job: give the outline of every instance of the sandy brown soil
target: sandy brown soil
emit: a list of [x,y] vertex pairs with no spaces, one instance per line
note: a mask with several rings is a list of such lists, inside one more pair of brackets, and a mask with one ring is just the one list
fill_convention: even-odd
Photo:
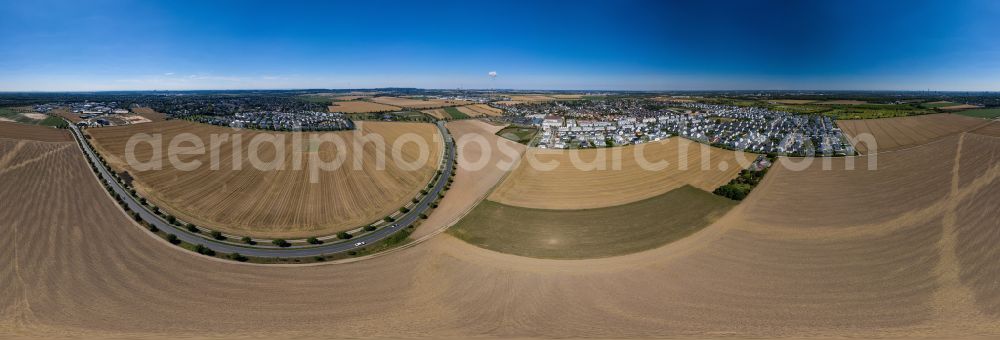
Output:
[[[848,135],[854,137],[867,133],[875,137],[878,152],[897,150],[923,144],[943,137],[974,129],[988,124],[985,120],[954,114],[932,114],[916,116],[860,120],[838,120],[837,125]],[[856,149],[863,154],[869,153],[871,146],[861,143],[856,145]]]
[[42,113],[29,112],[27,113],[22,113],[21,115],[30,119],[37,120],[42,120],[48,117],[47,115]]
[[126,116],[121,116],[120,118],[129,124],[139,124],[152,122],[152,120],[142,115],[130,115]]
[[166,119],[166,114],[158,112],[150,108],[144,107],[135,107],[130,110],[135,113],[149,120],[150,121],[155,122],[162,121]]
[[51,142],[63,142],[72,141],[72,138],[68,131],[45,126],[21,124],[13,122],[0,122],[0,138],[17,139]]
[[[415,239],[437,232],[442,228],[453,224],[469,211],[494,188],[494,187],[513,167],[525,150],[525,146],[499,137],[494,134],[502,127],[495,126],[476,120],[463,120],[450,122],[446,125],[456,141],[458,165],[452,186],[433,213],[410,236]],[[486,142],[486,147],[472,140],[480,137]],[[500,147],[512,151],[509,155],[501,152]],[[485,166],[477,166],[486,156]]]
[[[736,153],[675,137],[660,141],[613,148],[574,150],[553,150],[530,148],[524,158],[534,157],[536,166],[527,161],[522,161],[517,169],[491,194],[490,199],[496,202],[513,206],[543,209],[587,209],[625,204],[659,195],[687,184],[709,192],[732,179],[743,168],[736,162]],[[644,159],[651,164],[663,161],[667,162],[662,168],[652,167],[643,167],[639,160]],[[559,163],[552,169],[547,169],[544,165],[554,161]],[[574,165],[574,157],[585,165],[582,169]],[[748,162],[756,157],[749,153],[745,155]],[[587,170],[587,162],[595,164],[592,169]],[[703,156],[703,150],[708,154]]]
[[1000,120],[998,120],[979,128],[972,131],[977,134],[998,137],[1000,137]]
[[[321,160],[331,161],[337,158],[337,149],[331,142],[312,147],[304,138],[300,143],[300,161],[296,163],[294,136],[290,133],[238,130],[177,120],[162,122],[87,130],[93,137],[93,144],[117,171],[128,170],[136,179],[135,188],[157,206],[184,221],[239,235],[293,238],[329,234],[362,226],[381,219],[408,204],[430,180],[439,166],[442,147],[438,130],[432,124],[369,122],[360,123],[358,132],[367,137],[377,135],[385,140],[385,169],[377,170],[376,143],[365,143],[363,153],[353,152],[353,141],[359,140],[354,131],[328,133],[342,137],[347,147],[343,165],[334,170],[317,170],[317,181],[311,182],[308,161],[317,151]],[[202,165],[189,172],[172,166],[166,151],[161,153],[162,169],[138,171],[127,163],[125,152],[128,139],[137,133],[162,134],[164,149],[173,137],[183,133],[191,133],[200,137],[208,150],[212,134],[241,135],[240,160],[234,161],[234,142],[224,142],[218,148],[219,169],[211,169],[212,153],[207,151],[200,155],[182,156],[184,161],[200,161]],[[257,135],[284,136],[283,147],[285,155],[281,170],[256,169],[249,156],[251,143]],[[424,141],[427,146],[427,160],[414,170],[405,169],[393,161],[392,144],[407,134]],[[416,162],[420,154],[420,147],[412,142],[403,145],[401,154],[406,162]],[[266,162],[275,158],[278,153],[272,144],[261,143],[259,159]],[[143,161],[153,159],[152,148],[145,142],[136,147],[136,159]],[[360,167],[355,167],[355,158],[360,162]]]
[[[132,225],[98,186],[76,147],[25,157],[36,161],[0,175],[0,202],[10,202],[0,213],[0,283],[0,338],[61,336],[178,338],[188,336],[253,337],[405,337],[464,338],[480,336],[507,337],[882,337],[995,337],[1000,335],[1000,292],[998,288],[996,208],[1000,191],[1000,160],[985,151],[1000,148],[997,138],[968,134],[927,146],[951,155],[950,168],[932,171],[943,176],[929,178],[948,189],[935,200],[910,202],[910,189],[861,175],[875,190],[898,191],[898,200],[855,206],[855,211],[879,210],[903,204],[907,210],[886,210],[880,223],[859,222],[847,214],[828,214],[826,226],[808,227],[793,221],[769,221],[776,214],[742,205],[697,234],[661,248],[625,256],[594,260],[566,261],[529,259],[480,249],[445,235],[390,255],[352,264],[311,267],[264,267],[220,262],[175,249]],[[788,196],[786,180],[836,193],[843,190],[777,169],[751,194],[746,204],[774,196]],[[901,168],[920,157],[904,156],[880,158],[880,167]],[[852,204],[816,194],[808,204]],[[9,150],[11,141],[0,141],[0,149]],[[925,185],[927,178],[907,185]]]

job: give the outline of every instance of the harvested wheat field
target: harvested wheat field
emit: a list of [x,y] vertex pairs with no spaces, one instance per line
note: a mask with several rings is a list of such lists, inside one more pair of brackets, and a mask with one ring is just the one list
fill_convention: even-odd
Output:
[[510,95],[510,100],[514,101],[525,102],[533,102],[552,101],[556,99],[556,98],[547,95],[535,94],[525,94],[523,95]]
[[[620,205],[656,196],[685,185],[690,185],[709,192],[735,177],[742,168],[737,161],[737,153],[708,146],[680,138],[670,138],[665,140],[621,147],[577,150],[552,150],[532,148],[527,151],[523,161],[501,185],[490,195],[490,200],[512,206],[542,209],[586,209]],[[756,155],[745,153],[746,165],[753,161]],[[644,168],[644,159],[649,166]]]
[[503,115],[503,111],[499,109],[491,107],[485,104],[474,104],[472,105],[457,107],[458,110],[470,116],[475,117],[498,116]]
[[340,102],[334,102],[327,108],[331,112],[354,113],[363,113],[382,112],[397,111],[402,109],[396,106],[388,105],[366,101],[342,101]]
[[552,94],[554,95],[550,95],[550,97],[558,99],[579,99],[583,98],[584,95],[580,94]]
[[527,103],[528,102],[520,101],[507,100],[503,101],[497,101],[494,103],[501,105],[510,106]]
[[451,188],[435,210],[410,236],[415,239],[438,231],[442,228],[452,225],[473,208],[481,199],[485,198],[494,187],[516,164],[525,150],[525,146],[494,135],[501,127],[476,120],[462,120],[447,123],[446,127],[455,139],[458,164]]
[[[999,237],[995,208],[1000,202],[1000,159],[986,151],[1000,149],[998,139],[969,133],[919,148],[935,148],[952,167],[931,171],[939,176],[908,183],[884,183],[868,176],[857,179],[870,182],[867,190],[896,192],[899,200],[862,202],[828,201],[832,195],[812,195],[810,205],[837,205],[839,211],[878,211],[904,204],[909,210],[886,210],[880,223],[857,222],[850,214],[828,214],[829,224],[817,227],[769,218],[790,212],[749,209],[758,200],[791,196],[787,189],[797,184],[836,195],[847,190],[807,177],[788,177],[790,169],[775,169],[746,200],[708,228],[663,247],[619,257],[573,261],[533,259],[487,251],[445,235],[389,255],[351,264],[307,267],[269,267],[223,262],[180,250],[136,227],[101,189],[76,147],[63,149],[0,175],[0,202],[9,202],[0,212],[0,280],[0,337],[139,337],[162,338],[205,337],[414,337],[441,338],[498,337],[717,337],[1000,337],[1000,293],[996,284]],[[911,203],[906,195],[931,180],[948,189],[937,200]],[[919,157],[903,155],[914,149],[879,158],[880,168],[904,168]]]
[[449,119],[450,117],[444,109],[439,108],[439,109],[422,110],[421,112],[431,116],[438,119]]
[[438,108],[448,106],[466,105],[470,102],[463,100],[455,100],[435,99],[431,98],[425,99],[419,99],[399,97],[391,97],[383,96],[381,97],[373,97],[371,100],[378,103],[414,109],[421,109]]
[[965,104],[955,104],[955,105],[940,107],[940,109],[945,110],[952,111],[961,110],[974,109],[981,108],[980,106]]
[[[309,159],[314,156],[331,163],[338,155],[333,143],[311,144],[306,140],[295,141],[292,133],[276,133],[257,131],[243,131],[184,121],[167,121],[132,126],[91,129],[88,133],[93,136],[93,144],[117,171],[126,170],[135,177],[135,188],[153,203],[184,221],[239,235],[291,238],[330,234],[368,224],[387,216],[406,204],[424,188],[440,165],[442,145],[437,128],[431,124],[370,122],[358,123],[359,130],[327,133],[342,138],[348,148],[343,165],[334,170],[316,172],[316,182],[310,182]],[[127,140],[136,133],[161,133],[165,147],[173,137],[185,132],[199,137],[208,148],[211,134],[241,135],[239,158],[233,158],[234,144],[230,142],[221,143],[217,150],[219,171],[211,168],[212,152],[182,157],[185,162],[199,160],[202,165],[189,172],[172,166],[166,152],[161,153],[163,169],[139,171],[127,164],[124,154]],[[415,169],[408,169],[395,162],[392,155],[392,143],[402,136],[416,137],[427,145],[424,162],[419,162],[420,147],[413,143],[404,144],[402,150],[403,162],[414,163]],[[353,150],[353,142],[376,135],[386,140],[384,171],[376,168],[377,153],[375,143],[364,143],[364,152],[358,156]],[[276,170],[253,166],[252,160],[259,159],[261,163],[274,161],[279,154],[272,143],[252,143],[258,137],[280,136],[285,139],[276,143],[285,149],[283,159],[270,164],[281,167]],[[143,161],[153,158],[152,149],[147,142],[136,146],[136,159]],[[252,158],[250,151],[253,144],[259,144],[258,158]]]
[[0,138],[13,139],[19,139],[49,142],[65,142],[73,140],[68,131],[45,126],[22,124],[11,122],[0,122]]
[[[947,136],[974,129],[989,123],[983,120],[955,114],[932,114],[916,116],[859,120],[838,120],[837,124],[848,136],[857,137],[867,133],[874,137],[879,152],[896,150],[926,143]],[[872,146],[857,142],[855,146],[859,153],[868,153]]]

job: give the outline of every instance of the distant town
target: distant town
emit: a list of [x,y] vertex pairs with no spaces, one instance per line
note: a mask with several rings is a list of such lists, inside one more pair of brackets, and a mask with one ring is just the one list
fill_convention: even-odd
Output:
[[405,121],[428,122],[474,118],[484,119],[509,126],[498,134],[529,146],[550,149],[579,149],[621,146],[661,140],[676,136],[722,148],[774,155],[816,156],[850,156],[858,153],[835,121],[947,113],[989,117],[996,114],[1000,96],[990,93],[859,92],[833,93],[811,92],[621,92],[473,90],[436,90],[388,88],[348,90],[134,92],[87,94],[19,94],[0,99],[7,105],[21,105],[6,114],[9,120],[29,121],[19,110],[63,117],[79,127],[98,127],[137,124],[160,119],[182,119],[226,127],[279,131],[333,131],[354,129],[356,120]]

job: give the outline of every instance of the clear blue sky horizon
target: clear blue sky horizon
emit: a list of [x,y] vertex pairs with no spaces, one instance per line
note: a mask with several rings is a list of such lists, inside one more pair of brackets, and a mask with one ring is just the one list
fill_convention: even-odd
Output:
[[[259,1],[36,1],[0,0],[0,91],[51,91],[347,88],[395,87],[614,90],[909,90],[1000,91],[1000,1],[715,1],[707,2],[655,1],[486,1],[410,2],[380,1],[325,2]],[[500,75],[492,82],[486,74],[495,70]]]

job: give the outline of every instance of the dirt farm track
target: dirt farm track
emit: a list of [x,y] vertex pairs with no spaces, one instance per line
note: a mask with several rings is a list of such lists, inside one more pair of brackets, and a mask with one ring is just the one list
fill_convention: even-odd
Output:
[[[5,236],[0,239],[0,338],[102,337],[149,338],[218,337],[266,338],[311,337],[420,337],[443,338],[496,337],[946,337],[1000,337],[1000,235],[996,210],[1000,197],[1000,138],[971,132],[943,137],[922,146],[879,155],[877,172],[864,169],[866,157],[857,158],[858,170],[843,170],[843,158],[835,160],[826,180],[815,180],[822,170],[819,161],[798,173],[789,166],[775,168],[747,200],[698,233],[662,247],[619,257],[572,261],[532,259],[482,250],[443,233],[414,247],[373,259],[349,264],[306,267],[268,267],[217,261],[175,248],[135,227],[97,184],[75,143],[26,140],[0,131],[0,230]],[[798,211],[813,217],[782,217]]]

